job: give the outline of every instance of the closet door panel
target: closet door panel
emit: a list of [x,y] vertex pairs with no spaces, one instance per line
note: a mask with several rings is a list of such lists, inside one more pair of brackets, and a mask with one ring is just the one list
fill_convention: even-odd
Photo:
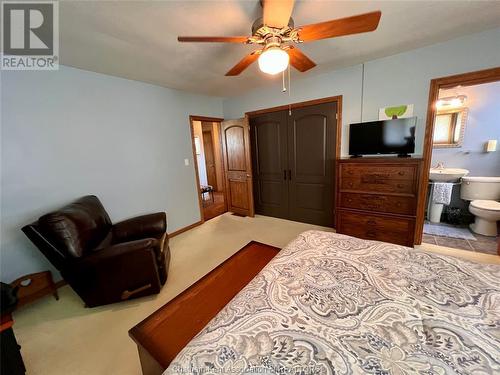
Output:
[[337,109],[335,103],[327,103],[314,106],[292,110],[292,114],[288,119],[288,160],[291,177],[289,184],[289,217],[293,220],[332,227],[334,219],[334,200],[335,170],[334,165],[336,142],[336,113]]
[[287,131],[286,116],[284,112],[274,112],[252,117],[250,121],[251,133],[254,191],[255,211],[259,214],[284,218],[288,218],[288,188],[286,172],[288,168],[287,161]]
[[328,160],[327,151],[327,120],[326,116],[315,114],[310,115],[304,115],[300,117],[291,119],[293,143],[292,156],[294,176],[297,182],[301,180],[307,181],[322,182],[327,174],[327,164]]

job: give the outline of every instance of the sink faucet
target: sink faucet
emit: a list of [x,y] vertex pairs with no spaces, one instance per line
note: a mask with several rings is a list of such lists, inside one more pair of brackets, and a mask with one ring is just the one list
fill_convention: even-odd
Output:
[[444,169],[444,163],[442,162],[438,162],[436,167],[433,168],[440,169]]

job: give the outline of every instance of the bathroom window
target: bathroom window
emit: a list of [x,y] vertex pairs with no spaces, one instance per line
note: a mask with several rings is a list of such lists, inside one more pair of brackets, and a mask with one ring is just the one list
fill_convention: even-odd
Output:
[[467,108],[455,109],[457,110],[440,111],[436,114],[434,127],[433,144],[434,148],[447,147],[460,147],[462,146],[467,116]]

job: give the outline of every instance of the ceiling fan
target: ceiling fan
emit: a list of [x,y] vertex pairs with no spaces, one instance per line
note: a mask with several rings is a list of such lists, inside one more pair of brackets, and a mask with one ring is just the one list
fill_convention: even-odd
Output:
[[252,44],[259,45],[260,49],[254,51],[246,56],[225,74],[228,76],[237,76],[250,65],[257,60],[261,71],[270,74],[276,74],[285,70],[290,64],[302,73],[317,65],[293,44],[373,31],[377,28],[382,12],[377,11],[344,18],[299,27],[295,28],[291,15],[295,0],[260,0],[263,8],[263,17],[258,19],[253,23],[251,36],[231,36],[227,37],[197,36],[178,36],[178,42],[211,42]]

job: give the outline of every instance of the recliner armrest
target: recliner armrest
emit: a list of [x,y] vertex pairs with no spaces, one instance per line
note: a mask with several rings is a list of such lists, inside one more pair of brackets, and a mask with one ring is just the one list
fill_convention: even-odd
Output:
[[113,239],[114,242],[130,241],[150,237],[157,237],[163,235],[167,229],[167,221],[165,212],[159,212],[157,213],[149,214],[136,217],[117,223],[112,227]]

